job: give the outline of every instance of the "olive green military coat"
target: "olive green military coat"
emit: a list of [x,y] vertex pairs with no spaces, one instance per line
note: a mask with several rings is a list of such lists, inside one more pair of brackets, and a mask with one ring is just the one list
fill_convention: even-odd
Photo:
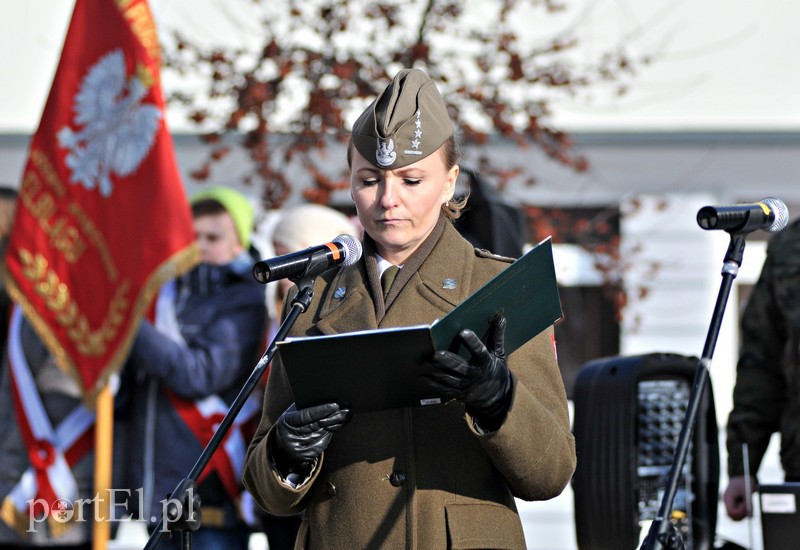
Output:
[[[512,404],[502,427],[494,433],[479,434],[461,402],[353,415],[347,424],[335,433],[309,479],[295,488],[283,479],[273,466],[267,444],[273,424],[293,400],[279,357],[274,362],[269,376],[261,424],[249,448],[243,476],[244,483],[260,505],[272,514],[285,515],[305,511],[296,548],[383,548],[434,549],[457,548],[525,548],[525,539],[514,499],[543,500],[559,495],[573,475],[576,460],[563,382],[558,371],[551,327],[508,357],[513,377]],[[399,291],[384,316],[373,298],[375,276],[368,276],[364,258],[355,265],[325,273],[315,284],[315,303],[295,323],[293,335],[344,333],[349,331],[429,323],[442,316],[506,266],[508,262],[475,249],[448,223],[425,261]],[[443,288],[445,278],[457,281],[454,289]]]

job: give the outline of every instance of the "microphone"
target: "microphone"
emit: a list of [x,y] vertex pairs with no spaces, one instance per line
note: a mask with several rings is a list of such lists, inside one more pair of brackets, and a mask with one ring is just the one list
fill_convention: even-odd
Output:
[[355,264],[360,258],[362,254],[362,249],[360,241],[351,235],[342,234],[327,243],[259,262],[254,265],[253,272],[255,278],[258,282],[265,283],[285,278],[295,281],[304,276],[315,276],[334,266],[341,264],[347,266]]
[[721,229],[732,233],[753,231],[759,228],[769,232],[775,232],[781,230],[787,225],[789,218],[788,208],[780,199],[769,197],[758,202],[750,204],[740,204],[729,206],[706,206],[700,209],[697,214],[697,221],[701,228],[708,230]]

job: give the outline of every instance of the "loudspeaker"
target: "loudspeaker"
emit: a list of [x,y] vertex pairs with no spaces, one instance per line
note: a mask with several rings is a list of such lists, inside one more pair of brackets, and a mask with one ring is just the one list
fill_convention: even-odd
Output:
[[[573,397],[574,411],[573,432],[576,440],[577,466],[573,481],[577,543],[580,550],[627,550],[638,548],[641,534],[641,522],[654,519],[659,510],[688,406],[698,364],[698,358],[666,353],[654,353],[645,355],[608,357],[588,362],[581,368],[576,379]],[[709,381],[700,401],[689,451],[683,468],[670,516],[687,549],[706,550],[712,548],[716,526],[719,483],[719,445],[712,387]]]

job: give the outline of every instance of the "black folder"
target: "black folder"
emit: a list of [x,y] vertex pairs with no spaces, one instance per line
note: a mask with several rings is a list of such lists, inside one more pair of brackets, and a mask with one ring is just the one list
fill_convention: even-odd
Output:
[[328,402],[336,402],[356,412],[366,412],[396,408],[440,404],[444,400],[418,378],[427,371],[426,362],[430,360],[435,350],[450,350],[469,357],[457,336],[462,329],[469,328],[482,338],[486,337],[492,318],[499,314],[505,315],[507,322],[505,337],[506,354],[511,353],[561,318],[562,314],[553,261],[551,238],[546,238],[485,284],[445,316],[431,324],[309,337],[290,338],[278,343],[278,350],[286,371],[297,409]]
[[756,489],[759,493],[763,546],[763,550],[784,550],[797,547],[798,541],[800,541],[800,482],[786,482],[785,483],[763,484]]

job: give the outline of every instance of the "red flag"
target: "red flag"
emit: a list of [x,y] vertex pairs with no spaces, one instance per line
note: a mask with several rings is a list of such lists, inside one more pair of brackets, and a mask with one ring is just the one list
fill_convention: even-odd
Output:
[[191,267],[197,260],[191,214],[175,160],[172,140],[165,123],[164,101],[160,85],[160,53],[154,22],[146,0],[77,0],[55,77],[37,132],[33,136],[19,194],[18,208],[8,248],[9,292],[22,307],[62,369],[76,377],[89,401],[104,386],[108,376],[120,368],[130,348],[138,323],[163,281]]

